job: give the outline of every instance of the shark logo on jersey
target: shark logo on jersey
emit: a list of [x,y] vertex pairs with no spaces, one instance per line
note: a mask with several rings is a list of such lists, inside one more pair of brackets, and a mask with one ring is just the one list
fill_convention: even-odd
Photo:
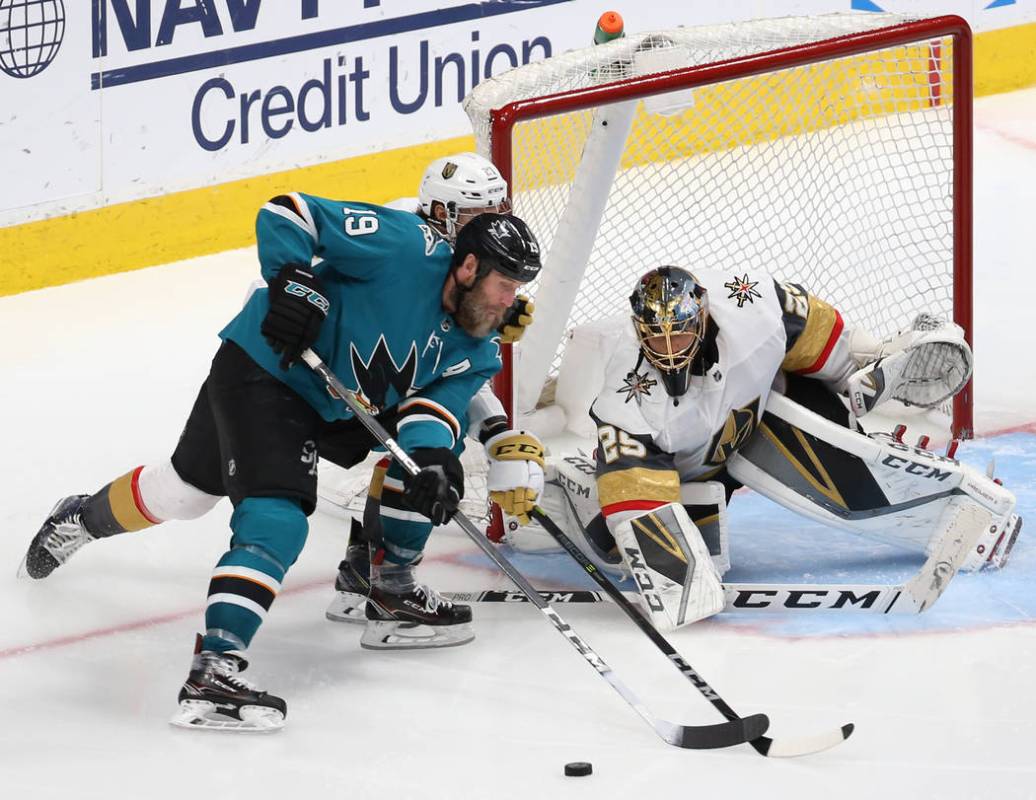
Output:
[[382,334],[375,348],[368,359],[364,360],[357,351],[354,344],[350,344],[352,367],[360,391],[375,409],[384,409],[390,388],[395,390],[398,398],[405,398],[414,387],[414,381],[417,371],[418,358],[416,344],[412,341],[406,359],[401,367],[397,365]]
[[631,370],[624,379],[624,385],[615,392],[620,394],[626,391],[625,403],[628,403],[632,400],[636,400],[638,406],[642,404],[642,397],[649,395],[652,387],[656,386],[658,382],[646,373],[642,374],[635,370]]
[[759,282],[750,281],[747,271],[743,276],[739,277],[735,275],[732,281],[725,283],[723,287],[732,290],[727,299],[736,299],[739,308],[743,307],[745,302],[754,303],[754,298],[758,298],[762,296],[755,288]]

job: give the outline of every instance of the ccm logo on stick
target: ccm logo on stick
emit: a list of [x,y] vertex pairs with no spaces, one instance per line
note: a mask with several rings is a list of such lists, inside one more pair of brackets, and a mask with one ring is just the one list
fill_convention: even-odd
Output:
[[858,606],[862,608],[871,608],[879,597],[881,591],[875,590],[856,595],[852,590],[791,590],[784,592],[773,590],[739,590],[733,604],[736,608],[767,608],[778,606],[794,609],[819,608],[839,609],[848,606]]

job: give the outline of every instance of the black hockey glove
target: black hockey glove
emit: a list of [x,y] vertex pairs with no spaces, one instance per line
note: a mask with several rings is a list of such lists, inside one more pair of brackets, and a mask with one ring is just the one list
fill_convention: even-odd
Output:
[[443,525],[452,519],[464,494],[463,468],[459,459],[451,450],[444,448],[417,448],[410,455],[422,470],[415,475],[405,475],[404,480],[404,500],[411,509],[429,518],[434,525]]
[[280,368],[286,370],[300,357],[301,353],[316,342],[322,324],[328,313],[330,305],[321,282],[310,269],[298,265],[286,264],[269,283],[269,309],[261,325],[261,333],[274,351],[281,354]]

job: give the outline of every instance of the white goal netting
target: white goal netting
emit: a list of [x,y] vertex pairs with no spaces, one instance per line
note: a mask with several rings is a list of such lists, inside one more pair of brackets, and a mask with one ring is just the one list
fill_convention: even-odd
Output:
[[[464,101],[481,152],[509,166],[515,210],[535,231],[546,255],[541,282],[532,288],[537,307],[536,321],[526,336],[515,378],[518,409],[527,412],[536,406],[546,381],[556,374],[570,328],[627,311],[627,299],[637,276],[656,265],[707,266],[740,274],[762,269],[783,280],[799,283],[839,308],[848,320],[881,335],[907,326],[919,310],[953,319],[955,293],[955,174],[961,154],[955,151],[955,103],[970,102],[970,86],[954,86],[955,35],[934,29],[903,42],[902,24],[917,21],[892,14],[838,14],[815,17],[772,19],[640,34],[521,67],[479,84]],[[512,104],[513,129],[494,122],[494,111]],[[827,43],[853,40],[841,53]],[[608,88],[632,84],[625,95]]]

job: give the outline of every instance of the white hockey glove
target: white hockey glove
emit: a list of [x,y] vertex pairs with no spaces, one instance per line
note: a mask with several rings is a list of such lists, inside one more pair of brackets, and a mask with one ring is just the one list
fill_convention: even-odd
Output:
[[626,519],[613,526],[613,532],[620,553],[637,586],[641,605],[653,625],[660,631],[669,631],[720,612],[724,607],[724,595],[721,579],[701,535],[681,504],[671,503]]
[[862,336],[863,342],[854,340],[850,346],[854,358],[865,366],[847,378],[846,391],[852,412],[857,417],[862,417],[887,400],[894,399],[906,404],[932,408],[958,393],[972,375],[973,359],[971,350],[960,327],[923,312],[917,316],[909,329],[878,342],[867,336]]
[[515,517],[522,524],[529,523],[529,515],[544,487],[544,446],[533,434],[524,431],[508,430],[494,436],[485,442],[485,448],[489,461],[489,469],[487,477],[487,486],[491,500],[498,505],[505,514]]

